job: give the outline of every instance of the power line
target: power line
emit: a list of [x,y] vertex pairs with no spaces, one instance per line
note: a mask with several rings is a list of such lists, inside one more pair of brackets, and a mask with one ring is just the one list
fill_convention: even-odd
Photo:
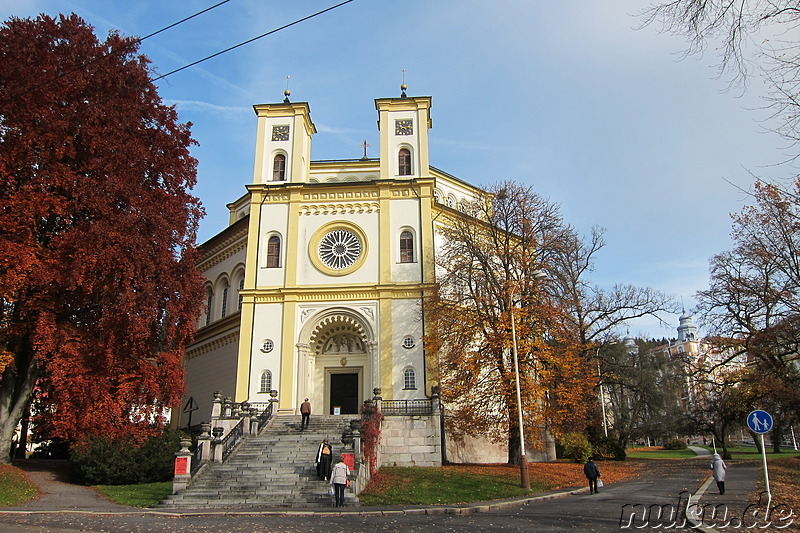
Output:
[[206,57],[183,66],[153,79],[152,81],[156,81],[191,67],[208,60],[265,37],[287,28],[305,21],[349,3],[355,0],[346,0],[338,4],[302,18],[260,35],[252,38]]
[[125,46],[115,49],[99,57],[57,75],[55,77],[32,86],[6,99],[11,100],[50,84],[68,75],[78,71],[83,70],[97,62],[114,55],[122,53],[133,46],[149,38],[168,30],[231,1],[232,0],[222,0],[216,4],[193,14],[143,37],[135,39]]

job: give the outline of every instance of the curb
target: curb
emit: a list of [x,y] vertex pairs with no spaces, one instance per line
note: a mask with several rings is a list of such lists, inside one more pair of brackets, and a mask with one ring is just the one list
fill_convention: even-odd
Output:
[[0,510],[0,515],[26,514],[26,515],[59,513],[80,514],[95,516],[157,516],[172,517],[235,516],[294,516],[298,517],[319,516],[329,517],[346,516],[387,516],[410,515],[464,515],[495,511],[525,504],[530,502],[543,501],[579,494],[589,489],[577,489],[536,496],[523,497],[510,500],[502,500],[478,503],[460,506],[441,506],[413,507],[397,509],[358,510],[348,511],[312,510],[288,510],[270,509],[234,510],[230,509],[214,510],[192,510],[184,512],[175,512],[143,509],[139,511],[107,511],[70,509],[62,510]]

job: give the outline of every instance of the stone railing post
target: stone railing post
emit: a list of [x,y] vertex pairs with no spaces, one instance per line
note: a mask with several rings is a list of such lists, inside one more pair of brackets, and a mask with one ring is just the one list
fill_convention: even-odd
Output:
[[243,435],[247,435],[251,434],[251,411],[249,402],[245,401],[240,404],[238,412],[239,417],[241,417],[243,421]]
[[250,412],[249,421],[249,432],[252,436],[258,434],[259,419],[258,414],[259,416],[258,409],[252,406],[249,411]]
[[269,401],[271,406],[271,413],[274,417],[277,413],[279,399],[278,401],[278,391],[273,389],[270,392],[270,397]]
[[197,445],[200,450],[200,456],[202,461],[207,461],[211,459],[211,434],[210,434],[212,427],[210,423],[205,422],[201,424],[201,434],[197,438]]
[[373,391],[373,397],[372,399],[377,408],[380,409],[380,403],[382,399],[381,394],[381,388],[374,388]]
[[212,422],[219,419],[222,415],[222,395],[220,391],[215,391],[213,394],[212,410],[211,417]]
[[222,442],[222,437],[224,432],[224,428],[220,427],[215,427],[212,431],[213,435],[213,439],[211,440],[212,450],[212,455],[211,460],[215,462],[222,462],[223,449]]
[[188,485],[191,475],[191,468],[192,454],[189,450],[191,443],[191,439],[182,439],[180,443],[181,449],[175,453],[176,458],[175,462],[173,484],[173,495],[181,490],[185,489]]

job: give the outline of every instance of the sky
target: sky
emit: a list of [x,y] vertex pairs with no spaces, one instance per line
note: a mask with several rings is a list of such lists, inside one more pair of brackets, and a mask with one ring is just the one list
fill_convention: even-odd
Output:
[[[691,313],[696,292],[708,286],[708,258],[730,247],[731,215],[745,206],[755,176],[771,179],[790,178],[786,142],[773,133],[763,99],[764,85],[755,78],[746,91],[727,90],[728,84],[717,76],[714,45],[701,56],[684,57],[685,40],[642,25],[638,14],[651,3],[647,0],[478,1],[472,0],[356,0],[156,82],[164,103],[176,106],[181,121],[193,123],[194,156],[200,161],[195,191],[206,211],[197,241],[203,242],[225,228],[228,218],[226,204],[242,196],[252,179],[256,123],[253,104],[281,102],[288,83],[293,102],[308,102],[318,132],[312,140],[312,159],[360,158],[364,139],[370,144],[369,157],[378,157],[376,98],[397,97],[404,78],[410,96],[431,96],[430,164],[480,187],[508,179],[531,185],[537,193],[560,205],[565,220],[587,236],[593,226],[605,228],[607,245],[598,254],[591,280],[602,288],[623,282],[672,294]],[[163,74],[327,8],[342,0],[234,0],[142,42],[140,51],[150,58],[155,76]],[[0,0],[1,19],[75,12],[86,20],[103,39],[112,29],[131,36],[144,36],[218,3],[214,0],[153,1],[149,0]],[[653,319],[640,319],[630,326],[632,336],[675,337],[679,315],[664,315],[666,326]]]

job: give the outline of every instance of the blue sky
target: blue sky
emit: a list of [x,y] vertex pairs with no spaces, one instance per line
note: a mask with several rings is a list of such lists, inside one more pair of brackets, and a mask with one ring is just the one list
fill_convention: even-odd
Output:
[[[256,121],[251,105],[281,101],[288,77],[293,101],[308,101],[317,130],[312,147],[313,159],[360,158],[364,139],[372,146],[368,155],[377,157],[378,136],[373,99],[398,96],[404,68],[409,95],[432,96],[431,164],[478,186],[509,179],[532,184],[538,193],[560,204],[566,220],[586,234],[594,224],[606,228],[607,246],[599,253],[592,280],[603,287],[620,282],[652,287],[683,299],[687,310],[694,305],[693,293],[708,286],[708,257],[730,247],[730,214],[742,208],[755,175],[773,179],[787,178],[785,141],[770,132],[759,79],[745,92],[725,92],[726,82],[716,78],[714,46],[702,57],[682,58],[683,40],[648,27],[640,30],[636,14],[650,3],[645,0],[484,1],[462,0],[358,0],[157,82],[164,102],[176,105],[182,121],[192,121],[199,167],[196,191],[207,212],[198,237],[202,243],[227,225],[227,203],[241,196],[252,179]],[[334,0],[232,0],[221,7],[143,42],[140,50],[152,59],[156,74],[162,74],[338,3]],[[163,1],[137,0],[0,0],[1,19],[74,12],[92,24],[102,38],[112,29],[141,37],[216,3],[212,0]],[[665,328],[647,319],[632,325],[631,334],[675,336],[677,314]]]

